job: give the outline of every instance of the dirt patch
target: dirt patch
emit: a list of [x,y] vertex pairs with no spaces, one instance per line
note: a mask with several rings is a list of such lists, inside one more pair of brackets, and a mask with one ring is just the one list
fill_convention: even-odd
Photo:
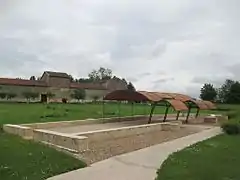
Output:
[[83,159],[87,164],[91,164],[111,157],[114,156],[133,151],[147,147],[178,138],[192,134],[196,133],[204,129],[206,129],[206,127],[182,127],[178,130],[172,131],[157,131],[145,134],[134,135],[132,136],[121,138],[105,141],[97,141],[89,143],[89,148],[87,151],[79,153],[79,158]]

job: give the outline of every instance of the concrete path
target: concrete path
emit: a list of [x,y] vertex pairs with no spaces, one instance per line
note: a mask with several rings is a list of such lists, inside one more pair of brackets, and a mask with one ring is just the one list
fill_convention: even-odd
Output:
[[216,127],[201,132],[171,141],[136,151],[121,155],[113,157],[103,161],[96,163],[89,167],[81,169],[64,174],[54,177],[48,179],[50,180],[105,180],[109,179],[114,180],[154,180],[156,176],[156,171],[164,161],[169,155],[188,146],[217,135],[221,133],[220,127]]

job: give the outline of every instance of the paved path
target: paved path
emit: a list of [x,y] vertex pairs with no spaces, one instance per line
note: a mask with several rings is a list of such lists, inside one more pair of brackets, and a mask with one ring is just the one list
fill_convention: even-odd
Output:
[[211,129],[202,131],[202,132],[191,135],[171,141],[136,151],[121,155],[113,157],[109,159],[96,163],[89,167],[81,169],[47,179],[50,180],[105,180],[109,179],[114,180],[153,180],[156,176],[156,171],[168,156],[172,153],[182,149],[188,146],[198,142],[209,138],[221,133],[220,127],[216,127]]

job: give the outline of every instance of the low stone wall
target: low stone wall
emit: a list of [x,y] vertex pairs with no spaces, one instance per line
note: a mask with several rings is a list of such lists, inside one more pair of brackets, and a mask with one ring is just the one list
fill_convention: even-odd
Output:
[[82,152],[88,150],[88,145],[92,142],[96,142],[101,143],[101,141],[106,141],[110,140],[112,141],[116,139],[133,136],[135,135],[146,134],[153,132],[160,131],[173,131],[180,128],[181,124],[177,123],[156,123],[154,124],[150,124],[126,127],[110,129],[93,131],[89,132],[81,133],[73,135],[64,133],[61,133],[44,129],[33,129],[29,127],[26,127],[18,125],[4,125],[4,130],[9,133],[15,134],[27,139],[32,139],[35,141],[41,142],[54,145],[68,150],[72,152]]
[[205,123],[214,124],[218,124],[222,122],[228,121],[228,116],[222,115],[216,115],[214,116],[209,115],[205,116],[200,116],[196,118],[189,118],[188,122],[191,124],[198,124]]
[[74,136],[66,134],[56,132],[52,131],[44,130],[34,130],[33,133],[33,140],[48,143],[53,144],[59,146],[61,146],[65,148],[77,151],[77,152],[82,151],[88,149],[88,144],[87,139],[89,138],[82,136]]
[[5,124],[7,125],[3,125],[3,130],[8,133],[21,136],[22,137],[25,139],[32,139],[33,135],[33,130],[32,128],[19,125]]
[[102,143],[101,142],[101,141],[105,141],[117,139],[131,136],[135,135],[144,134],[150,133],[156,131],[173,131],[177,129],[180,129],[180,124],[176,123],[159,123],[157,124],[153,124],[134,126],[128,127],[118,128],[103,130],[93,131],[85,133],[81,133],[76,135],[72,135],[45,130],[34,130],[33,133],[33,139],[36,141],[53,144],[59,146],[76,151],[76,152],[80,152],[88,150],[88,144],[94,142]]

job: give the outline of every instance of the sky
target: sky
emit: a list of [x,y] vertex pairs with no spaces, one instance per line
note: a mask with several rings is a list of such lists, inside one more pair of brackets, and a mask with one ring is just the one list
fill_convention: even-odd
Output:
[[240,31],[239,10],[240,0],[135,0],[26,0],[0,0],[0,77],[17,77],[28,78],[33,75],[40,76],[44,70],[61,71],[77,77],[86,77],[89,72],[101,66],[112,69],[114,75],[121,77],[133,82],[138,90],[185,93],[195,97],[199,97],[199,91],[203,83],[212,83],[217,87],[227,78],[239,80],[240,74]]

